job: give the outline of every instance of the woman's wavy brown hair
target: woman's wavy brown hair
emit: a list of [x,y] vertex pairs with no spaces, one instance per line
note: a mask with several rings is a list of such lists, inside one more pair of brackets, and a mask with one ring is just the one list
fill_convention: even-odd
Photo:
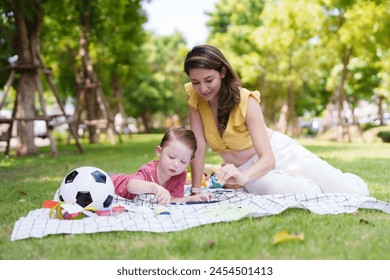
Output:
[[221,73],[226,70],[225,76],[222,80],[221,88],[218,94],[218,109],[217,113],[218,115],[217,119],[219,132],[222,134],[226,128],[230,113],[236,104],[240,102],[240,89],[241,85],[240,80],[227,60],[220,50],[210,45],[200,45],[194,47],[187,55],[184,64],[184,70],[188,76],[190,70],[196,68],[212,69]]

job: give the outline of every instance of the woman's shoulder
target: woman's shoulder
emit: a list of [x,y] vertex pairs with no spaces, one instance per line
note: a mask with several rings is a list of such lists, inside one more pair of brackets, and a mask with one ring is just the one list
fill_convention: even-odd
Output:
[[248,109],[249,96],[250,97],[251,97],[258,103],[260,103],[260,92],[258,91],[251,91],[245,88],[240,88],[240,101],[238,105],[234,111],[234,116],[232,124],[236,126],[242,125],[245,121]]
[[258,90],[252,91],[245,88],[241,88],[240,90],[240,94],[242,102],[247,103],[249,98],[249,97],[253,97],[256,101],[258,103],[260,103],[261,102],[260,93]]
[[185,90],[189,96],[191,96],[195,94],[196,94],[195,89],[193,87],[191,82],[187,82],[189,83],[185,83],[184,86]]
[[188,104],[193,108],[197,110],[198,108],[199,110],[199,103],[198,105],[199,100],[198,99],[198,95],[190,82],[184,85],[185,91],[187,92],[188,96]]

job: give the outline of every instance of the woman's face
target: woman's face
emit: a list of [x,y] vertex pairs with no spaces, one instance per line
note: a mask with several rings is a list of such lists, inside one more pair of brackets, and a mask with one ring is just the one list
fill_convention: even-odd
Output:
[[206,101],[210,101],[214,99],[217,95],[221,87],[222,79],[225,74],[212,69],[198,68],[194,68],[189,71],[189,77],[193,87],[198,94],[203,97]]

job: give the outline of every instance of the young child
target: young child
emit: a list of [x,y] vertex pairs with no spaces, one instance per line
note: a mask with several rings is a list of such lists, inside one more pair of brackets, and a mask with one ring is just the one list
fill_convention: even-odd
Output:
[[212,197],[211,193],[200,194],[184,197],[184,187],[186,180],[186,170],[194,156],[197,148],[196,138],[192,130],[181,127],[168,130],[163,137],[161,143],[156,149],[156,153],[159,158],[158,160],[154,160],[140,167],[136,173],[131,175],[123,174],[115,174],[111,176],[115,189],[116,194],[128,199],[133,199],[137,194],[150,193],[155,194],[159,204],[166,205],[172,202],[209,201]]

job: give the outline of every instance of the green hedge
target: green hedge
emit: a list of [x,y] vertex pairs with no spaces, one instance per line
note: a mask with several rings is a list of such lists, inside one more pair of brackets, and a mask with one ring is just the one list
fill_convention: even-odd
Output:
[[390,131],[381,131],[377,133],[377,136],[381,138],[383,142],[388,143],[390,143]]

